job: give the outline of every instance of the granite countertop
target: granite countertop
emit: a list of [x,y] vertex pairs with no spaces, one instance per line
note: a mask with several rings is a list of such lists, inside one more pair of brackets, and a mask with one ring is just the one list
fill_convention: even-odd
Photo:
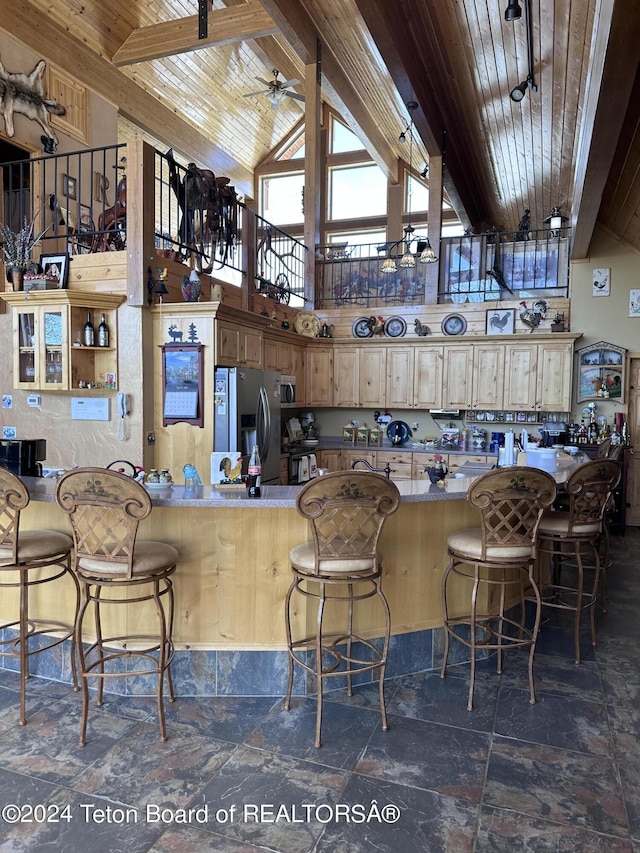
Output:
[[320,437],[318,445],[312,448],[301,446],[297,446],[288,450],[286,444],[282,449],[283,455],[293,452],[297,454],[304,453],[317,453],[323,450],[352,450],[364,452],[380,451],[402,453],[425,453],[429,454],[438,453],[449,455],[454,455],[486,456],[490,458],[497,458],[497,453],[493,453],[486,449],[469,448],[464,450],[445,447],[425,446],[420,443],[414,443],[410,441],[400,446],[391,444],[388,439],[384,439],[382,444],[377,446],[343,442],[341,437],[335,436]]

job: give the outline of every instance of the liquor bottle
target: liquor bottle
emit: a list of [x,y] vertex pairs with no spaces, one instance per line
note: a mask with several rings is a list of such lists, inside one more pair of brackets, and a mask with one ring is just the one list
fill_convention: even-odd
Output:
[[91,315],[89,312],[87,315],[87,321],[84,327],[84,345],[86,346],[93,347],[95,344],[95,338],[94,327],[91,320]]
[[248,497],[253,498],[260,498],[261,494],[261,465],[258,446],[254,444],[248,467]]
[[109,328],[106,322],[105,315],[103,312],[101,315],[101,321],[98,328],[98,347],[109,347]]

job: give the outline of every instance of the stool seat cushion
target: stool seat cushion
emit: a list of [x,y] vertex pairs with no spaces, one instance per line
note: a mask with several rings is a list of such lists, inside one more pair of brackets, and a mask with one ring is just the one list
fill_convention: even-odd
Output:
[[[447,542],[449,550],[460,556],[467,557],[473,560],[483,560],[482,543],[482,533],[480,528],[470,528],[457,531],[449,535]],[[533,556],[533,550],[529,544],[514,544],[510,545],[493,545],[486,548],[484,559],[509,561],[514,560],[530,560]]]
[[376,571],[376,561],[370,558],[350,558],[322,559],[321,564],[321,571],[319,572],[316,565],[314,542],[307,542],[294,547],[290,552],[290,559],[292,567],[298,571],[312,575],[322,574],[341,575],[362,575],[362,574]]
[[[135,542],[132,571],[134,577],[152,576],[163,573],[177,564],[179,557],[177,549],[167,543],[140,540]],[[93,576],[127,575],[127,563],[83,557],[79,557],[77,565],[78,569],[81,573]]]
[[[556,511],[543,514],[538,530],[538,534],[541,538],[546,534],[554,536],[568,535],[570,514],[567,512],[561,512]],[[591,522],[583,524],[578,524],[574,523],[572,529],[572,535],[584,536],[597,535],[601,529],[601,525],[597,522]]]
[[[73,548],[73,539],[65,533],[48,530],[28,530],[19,532],[18,545],[18,563],[41,560],[47,558],[63,557]],[[12,549],[0,546],[0,562],[12,560]]]

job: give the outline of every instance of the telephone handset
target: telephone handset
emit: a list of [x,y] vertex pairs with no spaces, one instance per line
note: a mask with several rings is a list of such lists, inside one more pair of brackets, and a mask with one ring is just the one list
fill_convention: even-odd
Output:
[[123,418],[129,414],[130,408],[129,399],[129,395],[120,391],[117,395],[117,401],[118,413],[119,417]]

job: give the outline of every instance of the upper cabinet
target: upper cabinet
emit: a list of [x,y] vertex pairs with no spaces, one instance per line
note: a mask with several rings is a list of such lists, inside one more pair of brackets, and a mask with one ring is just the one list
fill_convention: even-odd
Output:
[[333,406],[375,408],[385,405],[386,366],[388,351],[385,345],[364,345],[350,347],[336,346],[334,350],[333,363]]
[[243,366],[251,368],[263,368],[263,333],[262,329],[230,322],[226,320],[217,319],[215,327],[215,364],[221,366]]
[[443,346],[391,346],[387,354],[386,408],[410,408],[429,409],[442,408]]
[[572,393],[573,343],[565,339],[559,340],[554,339],[543,343],[534,342],[505,344],[505,353],[504,408],[525,411],[571,411]]
[[624,402],[624,377],[626,349],[606,342],[602,341],[578,350],[578,377],[577,400],[579,402],[589,399],[600,398],[609,398]]
[[[24,293],[5,293],[1,297],[12,306],[14,346],[14,389],[62,391],[96,388],[117,390],[117,308],[124,298],[115,295],[63,290],[52,290],[33,293],[26,299]],[[96,340],[98,344],[98,329],[103,313],[109,330],[109,347],[84,346],[83,328],[89,320],[94,327]]]

